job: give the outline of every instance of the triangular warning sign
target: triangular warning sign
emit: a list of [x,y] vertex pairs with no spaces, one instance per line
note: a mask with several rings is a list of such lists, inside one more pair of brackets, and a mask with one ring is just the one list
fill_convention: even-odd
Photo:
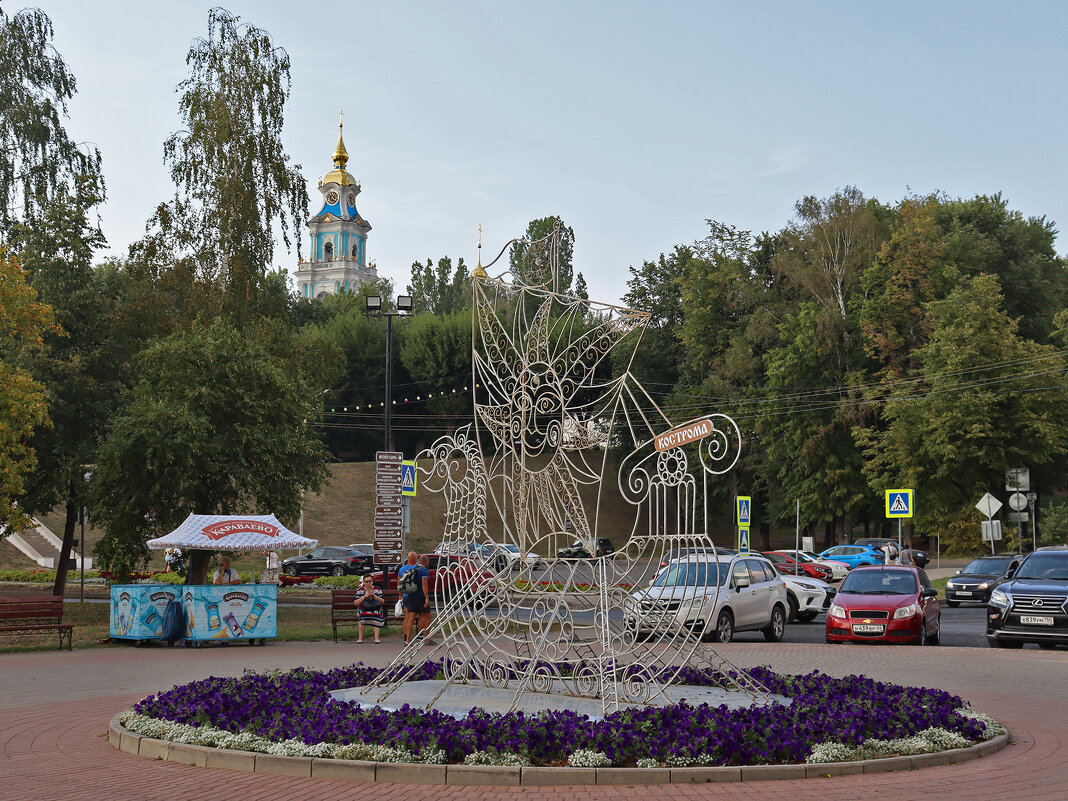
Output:
[[905,499],[905,494],[900,493],[893,496],[892,502],[890,506],[890,512],[895,513],[907,513],[909,510],[907,501]]

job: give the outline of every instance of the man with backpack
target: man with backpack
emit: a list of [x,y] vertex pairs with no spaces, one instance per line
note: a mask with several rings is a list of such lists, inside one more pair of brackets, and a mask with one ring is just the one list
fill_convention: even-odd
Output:
[[418,554],[412,550],[407,557],[407,564],[398,569],[398,589],[402,594],[403,607],[405,612],[402,627],[406,644],[411,642],[417,616],[423,629],[429,625],[430,617],[428,604],[429,594],[429,568],[418,564]]

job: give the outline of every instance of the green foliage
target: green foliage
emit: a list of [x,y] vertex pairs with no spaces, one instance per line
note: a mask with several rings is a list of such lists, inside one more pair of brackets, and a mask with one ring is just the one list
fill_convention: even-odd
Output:
[[118,570],[146,562],[145,540],[173,530],[189,513],[274,513],[284,520],[297,519],[303,490],[318,491],[328,476],[317,430],[307,422],[318,415],[317,378],[292,332],[276,323],[265,322],[239,327],[221,318],[209,323],[199,323],[150,345],[136,360],[137,377],[127,407],[119,414],[104,440],[94,476],[93,517],[102,523],[107,533],[95,551],[105,566]]
[[[548,285],[552,282],[551,266],[555,258],[559,268],[556,286],[551,288],[563,294],[571,294],[573,271],[574,230],[565,225],[559,216],[549,216],[531,221],[528,225],[522,241],[512,245],[509,254],[510,270],[519,281],[530,286]],[[560,231],[559,247],[555,255],[551,252],[552,240],[551,235],[558,226]]]
[[[418,315],[409,320],[404,336],[400,356],[416,389],[415,394],[441,393],[441,387],[449,387],[471,379],[471,332],[472,320],[470,311],[462,311],[441,317],[431,314]],[[469,394],[458,392],[447,396],[439,396],[425,406],[427,413],[469,417],[473,408]]]
[[347,589],[356,590],[361,588],[363,583],[363,577],[354,575],[347,575],[343,576],[325,576],[316,578],[311,582],[315,587],[326,588]]
[[454,270],[450,256],[439,258],[436,268],[430,258],[424,265],[419,262],[412,263],[412,279],[407,288],[413,300],[412,313],[430,313],[443,317],[470,307],[471,299],[471,290],[468,271],[461,256]]
[[299,228],[307,217],[307,193],[299,165],[292,165],[282,146],[283,109],[290,90],[290,60],[285,50],[275,46],[269,34],[218,7],[209,11],[207,38],[194,39],[187,56],[191,75],[178,86],[183,129],[166,140],[163,151],[179,193],[171,204],[160,207],[152,221],[148,248],[190,261],[196,275],[222,289],[223,308],[242,311],[253,305],[274,257],[274,234],[278,230],[287,249],[293,235],[299,256],[301,241]]
[[25,491],[25,478],[36,465],[38,457],[31,443],[33,434],[48,423],[44,389],[24,366],[24,360],[43,347],[45,334],[56,330],[51,309],[37,300],[37,292],[27,283],[26,276],[17,258],[0,244],[0,524],[20,526],[26,522],[24,511],[15,505]]
[[1038,517],[1038,525],[1040,536],[1039,546],[1068,545],[1068,498],[1049,498],[1042,501],[1040,513]]
[[76,92],[75,78],[52,44],[53,30],[49,17],[39,9],[25,9],[10,17],[0,10],[0,242],[6,241],[13,225],[20,221],[28,224],[37,220],[43,207],[55,200],[59,192],[70,185],[77,175],[94,184],[96,194],[103,196],[99,151],[81,146],[69,139],[61,120],[67,115],[67,104]]
[[[57,573],[53,570],[37,570],[33,571],[9,569],[0,569],[0,582],[15,582],[49,584],[54,583]],[[100,579],[100,573],[94,570],[86,570],[85,579]]]

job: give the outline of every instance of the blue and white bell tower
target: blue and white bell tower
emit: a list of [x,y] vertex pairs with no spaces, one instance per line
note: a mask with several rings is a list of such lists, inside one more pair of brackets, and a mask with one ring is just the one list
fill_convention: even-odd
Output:
[[323,197],[322,208],[308,222],[311,244],[309,261],[301,261],[296,270],[297,291],[305,298],[317,298],[346,291],[354,292],[360,284],[378,278],[375,265],[368,266],[366,254],[367,236],[372,226],[357,212],[356,199],[362,188],[346,169],[348,154],[343,141],[343,116],[339,124],[339,138],[333,156],[334,168],[319,181],[318,188]]

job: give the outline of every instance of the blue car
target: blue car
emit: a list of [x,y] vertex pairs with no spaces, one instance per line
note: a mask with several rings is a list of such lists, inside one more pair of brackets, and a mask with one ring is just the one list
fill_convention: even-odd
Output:
[[820,559],[832,560],[842,562],[848,565],[851,569],[859,566],[874,565],[880,565],[884,563],[884,555],[882,551],[871,547],[855,545],[842,545],[829,548],[818,555]]

